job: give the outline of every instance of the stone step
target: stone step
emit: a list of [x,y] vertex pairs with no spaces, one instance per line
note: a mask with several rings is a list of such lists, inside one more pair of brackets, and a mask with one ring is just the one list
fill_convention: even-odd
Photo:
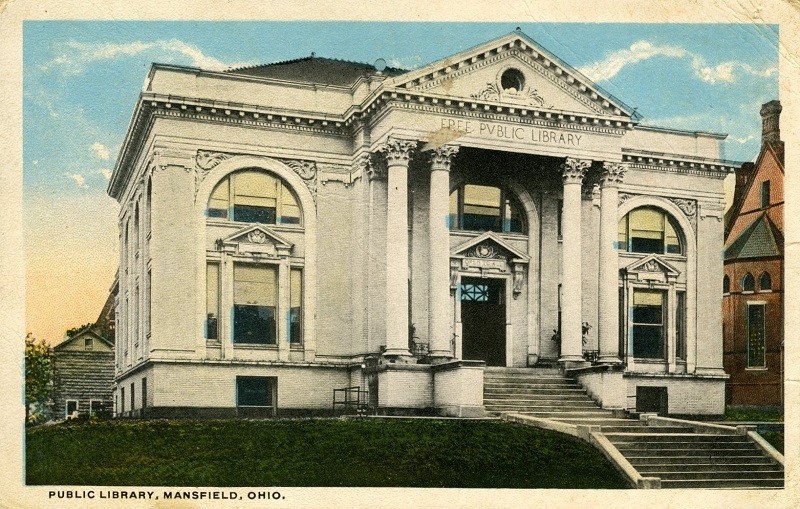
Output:
[[[744,470],[738,471],[712,469],[707,470],[685,471],[663,471],[647,475],[661,478],[663,483],[664,480],[689,480],[712,479],[784,479],[784,472],[778,469],[766,470]],[[638,471],[644,476],[641,470]]]
[[545,378],[547,377],[530,377],[526,378],[516,377],[492,378],[484,377],[484,386],[506,386],[517,385],[527,387],[534,385],[538,385],[557,386],[567,388],[581,388],[580,384],[571,380],[566,379],[559,377]]
[[[676,434],[662,433],[661,430],[668,427],[646,427],[645,430],[651,430],[656,429],[660,431],[645,431],[629,433],[609,433],[607,437],[613,442],[616,440],[630,442],[648,442],[663,441],[668,442],[676,440]],[[746,436],[742,435],[723,435],[700,433],[695,433],[689,428],[680,426],[684,431],[684,433],[679,434],[678,437],[685,440],[703,441],[712,440],[712,439],[723,442],[729,441],[738,442],[749,442]]]
[[574,410],[566,408],[562,408],[561,411],[548,409],[539,410],[523,411],[517,413],[534,417],[558,419],[564,417],[589,417],[606,416],[611,417],[613,413],[609,410],[605,410],[600,408],[586,408],[579,410]]
[[751,448],[732,448],[728,447],[702,448],[691,447],[693,446],[666,448],[654,448],[644,450],[640,448],[624,449],[617,446],[617,449],[625,456],[647,457],[650,458],[684,456],[692,456],[704,458],[720,458],[738,456],[751,456],[756,452]]
[[742,451],[754,453],[755,449],[749,444],[740,444],[736,443],[728,444],[715,444],[691,442],[678,442],[669,444],[650,444],[646,445],[638,444],[614,444],[619,451],[624,454],[630,451],[636,451],[641,453],[654,455],[659,454],[663,451],[690,450],[699,454],[714,455],[719,450],[723,449],[727,451]]
[[504,395],[504,397],[498,397],[492,396],[488,397],[484,394],[484,404],[544,404],[565,405],[574,404],[580,406],[597,406],[594,402],[586,397],[567,397],[563,398],[556,395],[517,394],[519,395]]
[[632,429],[637,430],[645,427],[647,425],[640,421],[629,419],[631,420],[611,417],[594,417],[590,418],[582,417],[563,417],[558,420],[567,423],[579,425],[602,426],[616,426],[628,430]]
[[549,374],[562,376],[560,369],[555,367],[547,368],[538,368],[502,367],[490,366],[485,368],[484,375],[511,374]]
[[579,387],[566,386],[560,387],[555,384],[549,384],[531,385],[517,384],[505,386],[503,385],[493,385],[483,384],[483,393],[500,394],[528,393],[543,394],[579,394],[586,397],[586,390]]
[[744,488],[760,489],[765,488],[780,488],[784,486],[784,479],[735,479],[719,479],[665,480],[661,482],[661,489],[680,488],[705,488],[709,489]]
[[641,464],[636,466],[636,470],[643,476],[653,476],[657,477],[664,472],[681,472],[685,473],[713,471],[718,472],[744,472],[767,471],[781,471],[774,462],[764,463],[730,463],[729,464],[704,462],[695,464],[665,463]]
[[570,405],[559,405],[557,406],[549,404],[545,405],[526,405],[484,404],[485,409],[488,411],[515,412],[548,412],[553,413],[579,411],[586,409],[592,408],[584,406],[585,407]]
[[769,458],[762,455],[753,454],[746,456],[737,456],[728,458],[724,457],[692,456],[665,456],[661,457],[635,453],[630,455],[626,454],[625,457],[634,467],[653,465],[692,465],[713,464],[717,465],[738,464],[750,464],[769,465],[773,466],[776,464]]
[[[631,426],[630,427],[624,426],[612,425],[610,426],[602,426],[601,431],[605,434],[609,434],[613,433],[618,434],[628,434],[635,430],[639,428]],[[660,427],[659,433],[673,433],[675,434],[686,433],[687,428],[678,426],[672,427],[668,427]]]

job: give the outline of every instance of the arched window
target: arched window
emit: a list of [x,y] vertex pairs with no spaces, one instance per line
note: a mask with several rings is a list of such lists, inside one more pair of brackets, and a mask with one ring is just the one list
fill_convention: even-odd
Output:
[[618,244],[620,249],[625,251],[639,253],[674,254],[685,254],[678,234],[679,229],[675,224],[674,219],[660,209],[653,207],[641,207],[631,211],[618,222]]
[[742,279],[741,282],[742,292],[753,292],[755,288],[755,282],[754,278],[752,274],[748,272]]
[[231,174],[219,182],[212,192],[208,203],[207,217],[249,223],[298,225],[302,223],[302,215],[297,199],[291,189],[280,179],[260,170],[248,169]]
[[759,286],[761,291],[771,291],[772,287],[771,278],[769,273],[765,272],[760,275],[759,281]]
[[469,184],[463,184],[452,191],[450,195],[450,228],[475,231],[489,231],[511,233],[526,233],[524,210],[517,199],[508,188],[487,185]]
[[728,275],[725,275],[723,279],[723,293],[727,294],[730,293],[730,279]]

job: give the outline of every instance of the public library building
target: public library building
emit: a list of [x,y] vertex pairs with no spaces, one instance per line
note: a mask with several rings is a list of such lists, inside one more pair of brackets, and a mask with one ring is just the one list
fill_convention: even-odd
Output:
[[445,415],[482,415],[484,372],[492,367],[533,369],[543,365],[569,370],[603,408],[644,410],[644,400],[663,402],[662,412],[676,415],[723,414],[725,393],[721,317],[723,178],[735,169],[719,155],[724,135],[640,126],[634,111],[518,31],[412,71],[315,57],[220,72],[168,65],[153,64],[137,104],[108,191],[121,204],[119,291],[116,300],[115,411],[118,416],[247,416],[322,412],[331,408],[334,388],[356,387],[369,392],[369,402],[382,411],[432,411]]

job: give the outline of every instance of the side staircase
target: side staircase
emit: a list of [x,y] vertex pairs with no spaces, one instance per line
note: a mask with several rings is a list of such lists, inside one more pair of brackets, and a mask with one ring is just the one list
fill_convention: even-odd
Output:
[[588,440],[599,448],[633,479],[647,480],[636,484],[666,488],[780,488],[784,486],[784,465],[767,453],[745,429],[672,419],[657,418],[645,420],[621,417],[621,412],[600,408],[574,379],[566,377],[556,368],[486,368],[484,376],[484,406],[487,412],[505,415],[507,419],[565,432]]

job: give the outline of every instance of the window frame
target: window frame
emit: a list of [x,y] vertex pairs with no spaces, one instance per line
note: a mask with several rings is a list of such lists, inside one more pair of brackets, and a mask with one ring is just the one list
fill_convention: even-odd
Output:
[[[669,358],[667,347],[668,349],[669,319],[669,290],[662,288],[647,288],[633,287],[632,300],[629,305],[630,311],[631,354],[635,359],[665,361]],[[660,323],[641,322],[637,322],[635,316],[635,302],[637,293],[648,293],[659,294],[661,299],[660,310]],[[636,350],[636,330],[637,326],[659,330],[658,349],[661,351],[657,357],[639,355]]]
[[[489,183],[481,181],[463,181],[450,190],[448,203],[452,204],[452,195],[456,194],[456,212],[449,208],[448,219],[449,231],[480,232],[491,231],[496,233],[518,235],[528,235],[529,228],[526,210],[522,202],[509,186],[504,184]],[[499,221],[499,229],[468,229],[464,227],[464,213],[466,186],[477,186],[497,189],[499,193],[499,214],[493,217]],[[519,231],[512,229],[512,219],[515,208],[519,218]]]
[[[238,408],[275,408],[277,396],[277,377],[267,376],[237,375],[235,378],[235,406]],[[243,391],[242,384],[246,382],[253,382],[255,381],[264,382],[267,392],[265,397],[267,404],[244,404],[241,400]]]
[[[771,276],[768,271],[764,271],[759,277],[759,291],[766,293],[772,292],[772,280]],[[765,276],[767,284],[765,286]]]
[[[687,244],[684,232],[676,218],[666,210],[658,206],[646,204],[634,208],[630,210],[618,220],[617,238],[615,245],[619,251],[640,255],[654,254],[659,255],[687,257]],[[660,231],[661,235],[660,241],[662,246],[661,251],[643,250],[633,250],[633,239],[631,223],[631,215],[638,211],[647,210],[656,212],[661,215],[663,227]],[[674,231],[678,247],[678,252],[670,252],[667,240],[668,226]],[[623,221],[624,222],[625,240],[620,239]],[[647,238],[645,237],[635,237],[638,238]]]
[[[755,279],[753,275],[748,270],[740,280],[740,285],[742,293],[745,294],[755,293]],[[749,282],[749,285],[745,284]]]
[[765,180],[761,182],[759,195],[760,199],[760,208],[765,208],[769,207],[771,197],[770,180]]
[[[205,206],[205,216],[207,221],[216,221],[228,223],[251,224],[260,224],[279,227],[285,227],[304,228],[304,212],[298,195],[292,186],[276,173],[268,170],[256,167],[248,167],[239,169],[226,175],[214,185]],[[261,197],[253,195],[236,194],[236,175],[243,175],[248,173],[274,180],[276,184],[275,197]],[[250,207],[266,209],[272,209],[272,217],[267,221],[236,219],[235,211],[237,196],[250,196],[254,198],[266,198],[275,200],[275,207],[258,207],[253,205],[239,204],[240,207]],[[226,205],[224,215],[212,215],[210,210],[224,210],[210,205],[213,200],[223,201],[223,198],[215,197],[215,193],[223,185],[227,186],[227,196],[224,200]],[[283,215],[286,207],[295,207],[298,213],[297,221],[285,221],[284,218],[293,218],[294,216]],[[290,197],[293,203],[285,203],[285,196]]]

